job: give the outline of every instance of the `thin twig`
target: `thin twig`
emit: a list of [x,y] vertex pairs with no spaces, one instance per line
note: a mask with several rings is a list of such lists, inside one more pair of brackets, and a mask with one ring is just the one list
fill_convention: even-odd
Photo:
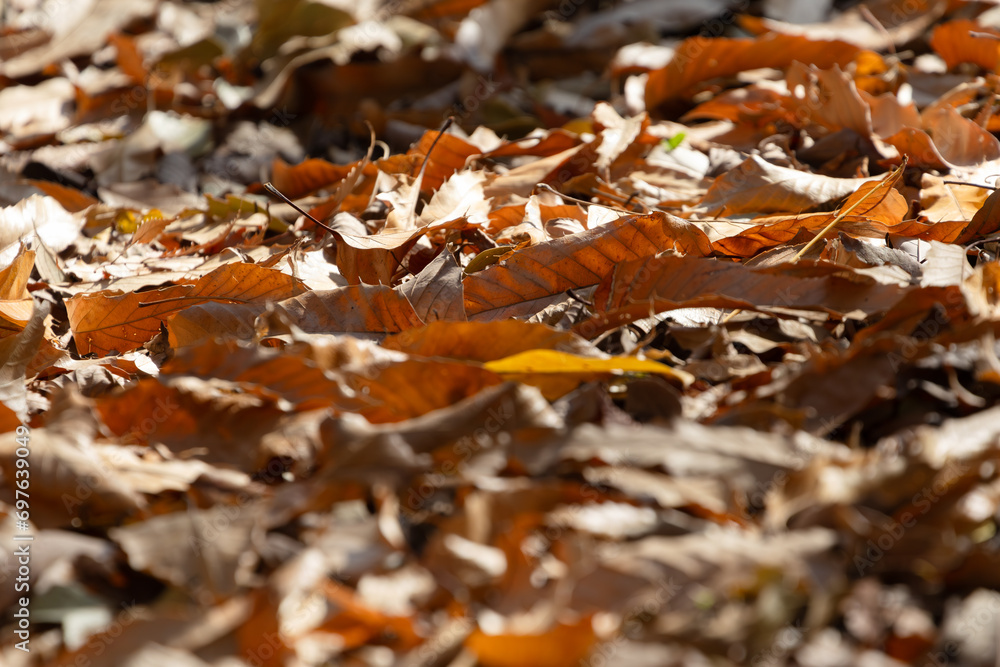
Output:
[[896,55],[896,52],[893,38],[881,22],[873,14],[866,4],[861,4],[859,7],[859,11],[863,17],[881,33],[886,40],[888,49],[892,55]]
[[576,203],[588,206],[595,205],[590,201],[586,201],[560,192],[546,183],[538,183],[536,187],[550,192],[566,200],[572,201]]
[[330,232],[332,235],[336,231],[313,216],[298,206],[276,188],[269,181],[263,185],[267,191],[281,199],[295,210],[316,224]]
[[146,307],[181,301],[188,301],[192,300],[201,301],[211,301],[230,302],[244,304],[248,302],[246,300],[230,297],[197,296],[187,296],[173,297],[160,300],[139,303],[137,307]]
[[422,175],[429,161],[429,159],[436,145],[443,135],[450,127],[454,121],[454,116],[449,116],[444,122],[438,131],[438,135],[436,136],[426,154],[419,170],[419,174]]
[[976,38],[980,38],[989,39],[995,41],[1000,41],[1000,36],[995,34],[991,33],[976,31],[969,31],[970,37]]
[[[841,222],[845,218],[859,206],[866,201],[877,191],[887,184],[890,188],[899,178],[907,164],[908,158],[904,155],[902,163],[884,179],[866,193],[856,202],[840,213],[818,234],[805,245],[791,260],[793,264],[800,259]],[[719,325],[725,325],[743,311],[740,309],[735,309],[719,320]]]
[[804,256],[844,219],[863,203],[869,199],[874,193],[885,187],[890,188],[898,181],[906,166],[908,159],[904,154],[902,162],[889,176],[881,181],[874,187],[858,199],[859,200],[837,215],[820,233],[815,236],[793,257],[792,262],[796,262]]
[[[618,195],[601,191],[598,188],[590,187],[590,193],[597,196],[602,196],[615,202],[621,205],[621,208],[635,212],[635,210],[630,208],[630,205],[636,197],[638,193],[634,193],[626,199]],[[636,199],[635,204],[641,208],[639,212],[648,213],[650,209],[642,202]]]
[[1000,188],[993,186],[964,182],[956,181],[952,181],[946,180],[941,182],[944,184],[953,185],[961,185],[974,187],[996,191]]

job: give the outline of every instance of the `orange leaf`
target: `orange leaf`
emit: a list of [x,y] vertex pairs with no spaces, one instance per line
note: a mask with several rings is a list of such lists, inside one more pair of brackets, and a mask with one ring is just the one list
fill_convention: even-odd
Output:
[[923,115],[925,127],[933,137],[934,143],[940,154],[949,165],[971,166],[1000,158],[1000,141],[989,132],[978,125],[973,121],[964,117],[954,108],[948,105],[926,109]]
[[98,200],[81,191],[49,181],[38,180],[34,179],[26,179],[25,182],[40,190],[55,199],[68,211],[72,213],[78,212],[98,203]]
[[436,190],[456,171],[464,170],[468,157],[482,153],[477,147],[455,135],[446,132],[435,145],[435,140],[440,133],[436,131],[429,131],[424,133],[419,142],[408,151],[407,155],[412,156],[417,155],[426,156],[434,143],[434,147],[430,155],[420,188],[423,195],[429,196]]
[[[354,285],[331,290],[311,291],[275,304],[275,308],[291,323],[309,333],[337,334],[342,333],[396,333],[423,324],[405,297],[387,286]],[[255,335],[254,320],[267,309],[265,303],[239,304],[211,302],[190,307],[173,315],[168,322],[169,340],[172,347],[188,346],[213,337],[230,337],[242,340],[252,340]]]
[[272,165],[272,183],[274,187],[287,197],[294,200],[313,193],[318,190],[338,183],[350,173],[356,164],[342,165],[336,165],[322,159],[316,158],[308,159],[292,167],[279,158],[275,158]]
[[949,169],[948,163],[938,150],[930,136],[925,130],[910,127],[904,127],[884,140],[895,147],[901,155],[906,156],[914,167],[924,167],[943,171]]
[[113,34],[108,37],[109,43],[115,47],[117,52],[116,60],[119,68],[135,83],[141,85],[146,85],[148,75],[148,71],[144,64],[142,54],[137,46],[134,38],[121,34]]
[[835,64],[844,65],[852,61],[860,50],[857,46],[840,41],[828,41],[814,40],[803,37],[772,33],[755,39],[736,39],[693,37],[681,42],[668,66],[649,72],[645,95],[646,108],[651,110],[690,93],[695,84],[718,77],[731,76],[743,71],[766,67],[783,68],[796,61],[828,68]]
[[943,58],[949,70],[962,63],[972,63],[990,72],[996,72],[1000,63],[1000,41],[986,37],[977,37],[969,34],[973,32],[991,34],[1000,36],[1000,32],[980,25],[973,21],[962,19],[942,24],[935,28],[930,39],[930,47]]
[[477,629],[467,638],[465,645],[484,667],[523,667],[529,665],[533,667],[571,667],[581,664],[591,649],[596,639],[589,616],[572,624],[558,623],[545,632],[538,634],[507,634],[489,635]]
[[[713,246],[719,254],[738,257],[749,257],[764,249],[791,242],[798,237],[811,238],[824,229],[835,218],[836,212],[809,215],[768,217],[755,219],[758,224],[735,235],[713,241]],[[879,187],[881,181],[870,181],[863,184],[843,202],[839,210],[848,210],[857,202],[862,202],[838,225],[841,230],[857,236],[882,237],[886,232],[901,233],[898,229],[909,208],[904,197],[891,187],[872,199],[866,199],[870,191]],[[917,233],[909,234],[918,236],[928,231],[928,228],[917,223]],[[914,231],[913,225],[907,225],[907,231]]]
[[849,129],[866,138],[872,134],[871,110],[861,97],[853,80],[836,65],[829,69],[819,69],[796,62],[790,66],[787,78],[787,85],[790,90],[803,90],[803,97],[793,96],[789,104],[796,119],[809,120],[832,130]]
[[447,361],[423,359],[414,359],[388,365],[373,377],[359,375],[354,378],[354,384],[359,393],[376,404],[359,412],[372,424],[396,422],[420,416],[432,411],[448,407],[459,401],[472,396],[485,388],[502,383],[501,376],[478,365]]
[[991,193],[982,206],[976,213],[971,221],[953,242],[958,244],[965,245],[977,239],[984,238],[1000,230],[1000,189]]
[[309,359],[286,351],[280,352],[259,346],[249,346],[233,340],[221,341],[212,340],[177,352],[161,369],[161,376],[176,375],[192,375],[198,377],[210,377],[237,383],[263,387],[291,403],[297,412],[333,407],[344,410],[360,408],[362,404],[359,400],[347,397],[340,383],[328,376]]
[[868,179],[847,179],[807,173],[794,169],[773,165],[757,155],[752,155],[737,167],[716,178],[699,205],[700,212],[707,216],[721,217],[741,213],[797,213],[846,196],[858,189]]
[[385,286],[354,285],[338,289],[308,292],[276,304],[289,315],[292,322],[308,333],[397,333],[422,324],[408,301],[397,291]]
[[483,155],[487,158],[492,158],[524,155],[538,157],[548,157],[562,152],[580,144],[581,140],[578,134],[559,129],[555,129],[548,132],[543,137],[529,137],[516,141],[507,142]]

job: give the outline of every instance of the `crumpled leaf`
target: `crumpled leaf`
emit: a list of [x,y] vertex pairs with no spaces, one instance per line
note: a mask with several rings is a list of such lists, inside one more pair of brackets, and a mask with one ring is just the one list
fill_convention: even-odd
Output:
[[753,154],[736,169],[727,173],[715,181],[699,204],[699,210],[706,216],[720,217],[741,213],[803,212],[824,203],[838,199],[855,191],[869,179],[842,179],[807,173],[771,164]]

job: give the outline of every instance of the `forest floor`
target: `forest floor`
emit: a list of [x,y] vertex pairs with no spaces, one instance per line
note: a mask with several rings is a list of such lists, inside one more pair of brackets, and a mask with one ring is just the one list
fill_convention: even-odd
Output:
[[875,0],[871,2],[507,0],[220,0],[15,0],[0,3],[0,603],[0,664],[16,667],[312,667],[428,667],[1000,665],[1000,193],[1000,4],[959,0]]

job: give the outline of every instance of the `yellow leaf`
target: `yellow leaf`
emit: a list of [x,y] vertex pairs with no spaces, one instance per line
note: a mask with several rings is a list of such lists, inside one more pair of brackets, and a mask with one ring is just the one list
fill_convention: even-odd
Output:
[[137,229],[139,224],[133,211],[125,210],[120,210],[115,217],[115,227],[120,233],[129,234],[134,233]]
[[687,387],[695,378],[688,373],[657,362],[630,357],[595,358],[579,356],[553,350],[538,349],[520,353],[498,360],[484,363],[484,367],[508,379],[539,387],[547,399],[553,400],[571,391],[582,382],[606,378],[627,373],[658,374],[672,379]]

